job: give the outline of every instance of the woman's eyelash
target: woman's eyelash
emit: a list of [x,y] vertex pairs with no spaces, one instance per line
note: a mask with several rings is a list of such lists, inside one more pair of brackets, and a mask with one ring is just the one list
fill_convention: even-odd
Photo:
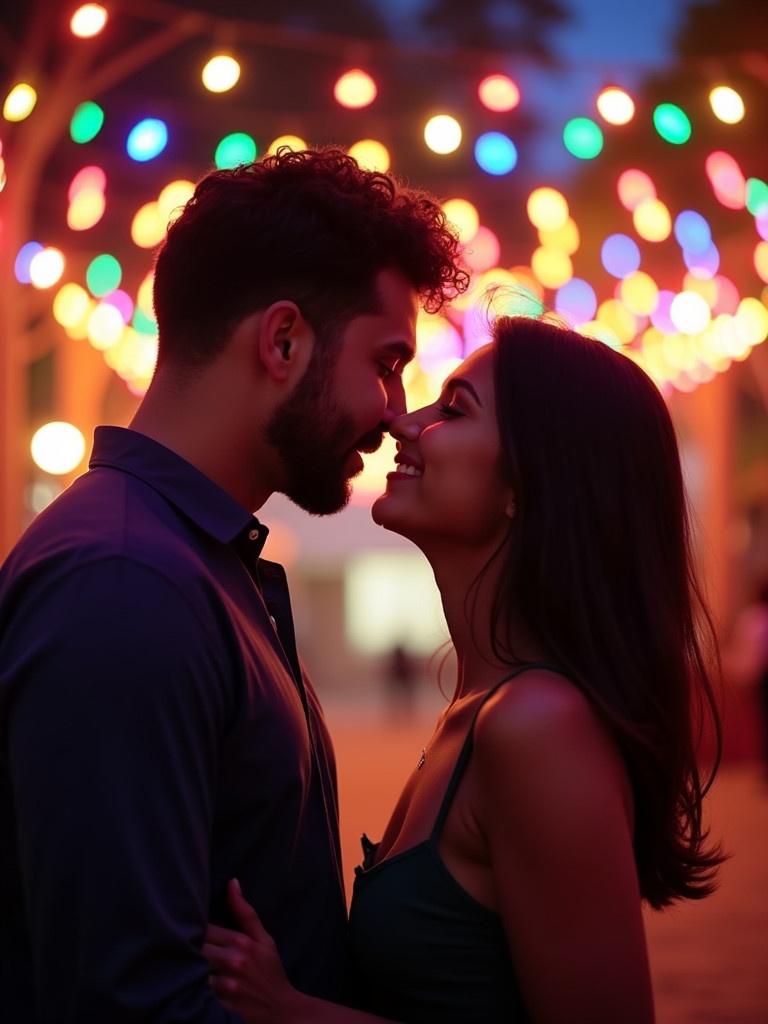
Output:
[[457,417],[462,415],[461,411],[457,408],[446,403],[438,403],[438,411],[445,416],[453,417]]

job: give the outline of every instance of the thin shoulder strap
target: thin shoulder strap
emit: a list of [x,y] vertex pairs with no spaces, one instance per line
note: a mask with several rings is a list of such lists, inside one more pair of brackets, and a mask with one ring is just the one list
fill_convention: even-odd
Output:
[[430,838],[435,840],[439,837],[456,791],[472,752],[475,722],[483,706],[503,685],[525,672],[536,669],[545,669],[565,675],[562,668],[552,663],[544,662],[531,662],[520,666],[513,672],[491,688],[478,706],[474,714],[438,813]]

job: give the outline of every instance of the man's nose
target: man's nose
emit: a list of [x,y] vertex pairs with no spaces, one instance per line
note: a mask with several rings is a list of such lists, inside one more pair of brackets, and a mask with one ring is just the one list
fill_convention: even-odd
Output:
[[385,411],[384,420],[388,428],[393,420],[405,414],[407,410],[406,398],[402,378],[398,375],[392,374],[387,381],[387,405]]

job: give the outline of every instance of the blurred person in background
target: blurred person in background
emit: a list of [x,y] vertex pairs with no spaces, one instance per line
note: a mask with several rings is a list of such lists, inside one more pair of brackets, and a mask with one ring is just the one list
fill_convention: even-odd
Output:
[[393,646],[385,660],[383,668],[383,682],[386,701],[389,713],[395,719],[409,718],[415,711],[420,670],[416,657],[409,652],[403,643],[399,642]]
[[456,237],[436,200],[386,175],[365,170],[339,149],[283,151],[252,164],[208,173],[171,226],[157,257],[153,291],[160,343],[155,375],[130,427],[97,427],[89,471],[34,520],[0,571],[0,1015],[3,1024],[113,1024],[236,1021],[212,993],[202,948],[207,922],[233,923],[224,890],[233,875],[271,929],[290,980],[303,990],[328,999],[346,999],[346,904],[340,861],[334,756],[318,701],[296,651],[289,596],[282,567],[260,557],[269,530],[253,516],[273,492],[282,492],[312,515],[332,514],[347,504],[352,479],[405,404],[401,373],[414,354],[418,306],[434,311],[467,284]]
[[752,599],[743,607],[737,616],[723,659],[726,678],[731,685],[755,704],[759,720],[759,734],[760,754],[766,779],[768,779],[768,578],[764,578],[755,586]]
[[709,673],[718,666],[714,632],[694,574],[687,504],[675,431],[662,395],[638,364],[602,343],[545,320],[503,317],[495,322],[492,343],[477,350],[449,376],[436,403],[393,420],[397,466],[373,507],[374,521],[416,543],[433,568],[459,665],[454,694],[413,770],[379,843],[364,842],[364,863],[357,871],[349,920],[357,1007],[341,1008],[288,986],[267,930],[232,880],[228,894],[242,930],[210,927],[206,951],[212,966],[211,984],[224,1003],[248,1022],[363,1024],[383,1019],[411,1024],[652,1024],[654,1012],[641,902],[655,908],[711,894],[723,854],[702,823],[702,801],[716,768],[701,768],[696,757],[702,732],[712,723],[719,742],[719,726]]

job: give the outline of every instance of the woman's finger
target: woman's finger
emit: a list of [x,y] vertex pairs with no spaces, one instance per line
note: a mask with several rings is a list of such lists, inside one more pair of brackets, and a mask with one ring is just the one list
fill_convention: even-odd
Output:
[[273,944],[272,937],[263,926],[255,910],[242,895],[242,891],[238,879],[231,879],[227,886],[227,894],[230,907],[246,935],[255,941],[267,944]]
[[235,944],[236,937],[241,935],[242,933],[234,930],[212,924],[209,924],[206,932],[205,939],[206,943],[224,947],[229,947]]
[[203,943],[202,951],[211,968],[215,972],[221,972],[227,969],[228,965],[228,957],[223,947]]

